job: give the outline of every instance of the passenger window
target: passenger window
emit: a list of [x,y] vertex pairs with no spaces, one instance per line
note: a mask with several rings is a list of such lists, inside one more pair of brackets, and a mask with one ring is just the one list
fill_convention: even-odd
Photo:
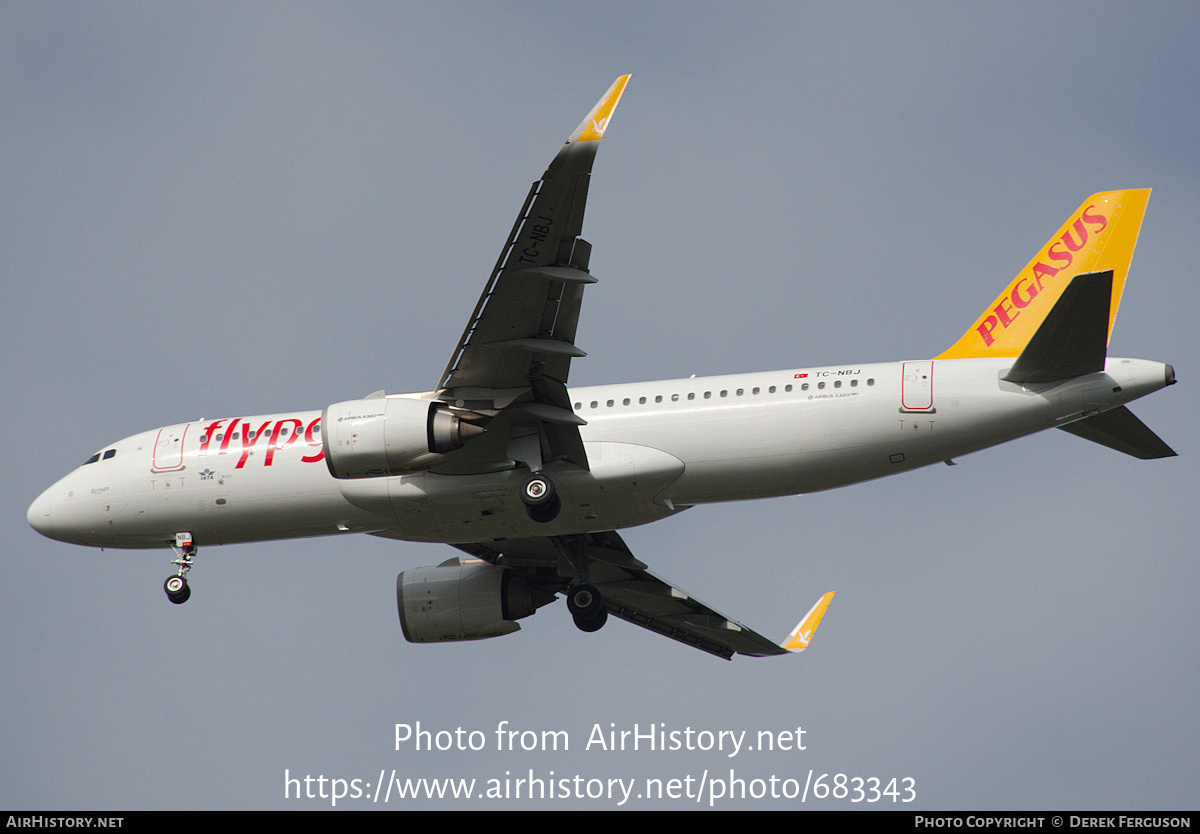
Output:
[[841,380],[836,380],[834,383],[834,388],[840,388],[841,386]]
[[647,400],[646,397],[643,396],[639,398],[639,404],[645,404]]
[[661,403],[662,401],[662,395],[656,395],[655,400],[656,403]]
[[819,390],[825,388],[826,383],[823,381],[819,382],[817,386]]
[[785,392],[790,392],[793,390],[793,386],[791,384],[787,384],[785,387]]

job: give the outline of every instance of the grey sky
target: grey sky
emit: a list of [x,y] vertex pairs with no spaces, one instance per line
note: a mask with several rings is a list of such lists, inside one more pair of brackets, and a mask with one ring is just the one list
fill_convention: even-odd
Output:
[[[1195,809],[1200,613],[1197,603],[1195,264],[1200,13],[1190,4],[900,4],[550,4],[7,4],[0,6],[0,327],[9,449],[0,538],[0,808],[326,808],[329,802],[284,800],[284,771],[375,782],[381,769],[412,777],[674,778],[692,775],[914,777],[921,809]],[[1155,188],[1109,352],[1174,363],[1181,383],[1132,407],[1181,457],[1143,463],[1055,431],[894,479],[798,498],[701,508],[622,535],[655,572],[769,636],[782,637],[823,590],[839,591],[811,650],[791,659],[721,661],[618,621],[585,636],[560,604],[543,609],[511,637],[459,645],[407,645],[395,617],[395,573],[452,556],[450,548],[358,537],[201,549],[187,606],[164,600],[169,553],[87,550],[39,538],[24,522],[29,501],[105,443],[152,427],[206,417],[314,408],[373,392],[428,389],[442,371],[527,190],[595,99],[623,72],[634,74],[597,158],[585,230],[599,284],[587,290],[571,383],[578,385],[850,362],[927,358],[948,346],[1089,193],[1123,187]],[[583,749],[593,726],[659,724],[670,730],[805,730],[805,752],[603,752]],[[419,722],[427,729],[484,731],[486,752],[394,751],[393,724]],[[516,729],[568,731],[570,751],[497,753],[493,731],[505,719]],[[611,801],[465,804],[469,807],[614,807]],[[715,807],[801,807],[798,801],[744,801]],[[697,807],[633,800],[631,807]]]

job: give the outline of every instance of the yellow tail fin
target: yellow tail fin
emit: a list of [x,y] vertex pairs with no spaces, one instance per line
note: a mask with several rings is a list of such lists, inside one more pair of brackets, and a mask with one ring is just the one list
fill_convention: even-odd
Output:
[[1098,193],[1086,200],[958,341],[935,359],[999,357],[1017,357],[1074,276],[1080,273],[1112,270],[1113,278],[1108,330],[1110,336],[1151,189],[1136,189]]

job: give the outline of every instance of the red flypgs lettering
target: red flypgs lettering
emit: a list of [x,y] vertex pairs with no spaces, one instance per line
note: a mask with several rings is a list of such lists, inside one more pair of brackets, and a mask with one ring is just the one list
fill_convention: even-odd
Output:
[[1007,329],[1018,316],[1021,310],[1029,306],[1043,288],[1043,281],[1056,275],[1073,264],[1076,253],[1084,251],[1091,235],[1100,234],[1107,226],[1107,217],[1096,212],[1094,205],[1088,205],[1062,235],[1047,247],[1045,258],[1039,258],[1030,268],[1032,279],[1023,276],[1017,281],[1009,295],[1001,300],[976,328],[985,345],[990,347],[995,341],[995,331],[999,328]]
[[[268,466],[272,464],[276,450],[285,448],[295,442],[300,436],[300,431],[303,424],[299,419],[291,418],[277,421],[271,434],[271,438],[264,465]],[[290,424],[290,428],[285,431],[286,439],[282,445],[278,443],[281,431],[286,424]]]
[[210,454],[210,446],[223,425],[228,424],[220,438],[220,445],[215,454],[221,455],[226,454],[235,435],[240,433],[242,444],[241,453],[235,469],[245,468],[255,447],[261,448],[265,447],[266,453],[263,457],[263,466],[273,466],[276,453],[281,452],[303,440],[303,444],[316,450],[301,457],[301,462],[312,463],[323,460],[324,454],[323,445],[319,435],[320,416],[306,424],[299,418],[286,418],[272,422],[268,420],[256,429],[248,422],[240,418],[230,421],[220,420],[210,423],[203,432],[199,453],[204,456]]
[[206,455],[210,443],[216,430],[224,423],[224,420],[217,420],[204,429],[201,436],[200,455]]
[[312,456],[305,456],[301,458],[302,462],[316,462],[322,460],[324,452],[323,447],[323,443],[319,438],[314,440],[314,430],[320,422],[319,417],[311,421],[306,428],[305,433],[305,440],[308,446],[315,446],[318,450],[317,454]]
[[243,421],[244,429],[242,433],[242,437],[243,449],[241,457],[235,467],[237,469],[243,468],[251,452],[252,448],[264,434],[271,422],[268,420],[261,425],[257,431],[250,430],[251,424]]

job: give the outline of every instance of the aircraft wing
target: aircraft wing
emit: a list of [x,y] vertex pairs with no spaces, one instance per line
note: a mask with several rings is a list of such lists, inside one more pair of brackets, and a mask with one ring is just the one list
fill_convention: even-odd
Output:
[[596,281],[588,272],[591,245],[580,238],[591,169],[597,147],[630,76],[617,79],[562,147],[540,180],[533,184],[494,269],[439,384],[438,396],[452,405],[496,417],[507,409],[507,418],[484,431],[485,435],[449,456],[449,467],[439,471],[470,471],[509,455],[508,441],[515,427],[533,427],[551,459],[562,458],[587,469],[587,460],[577,427],[585,422],[574,414],[566,388],[571,359],[587,355],[574,344],[584,287]]
[[[824,595],[780,646],[650,573],[644,564],[635,558],[617,533],[611,531],[582,535],[585,556],[590,559],[590,583],[598,589],[609,613],[634,624],[726,659],[738,654],[758,657],[780,655],[803,650],[808,644],[833,594]],[[510,540],[456,546],[471,555],[512,569],[534,581],[562,581],[562,576],[571,572],[564,564],[559,570],[563,542],[547,538]]]

